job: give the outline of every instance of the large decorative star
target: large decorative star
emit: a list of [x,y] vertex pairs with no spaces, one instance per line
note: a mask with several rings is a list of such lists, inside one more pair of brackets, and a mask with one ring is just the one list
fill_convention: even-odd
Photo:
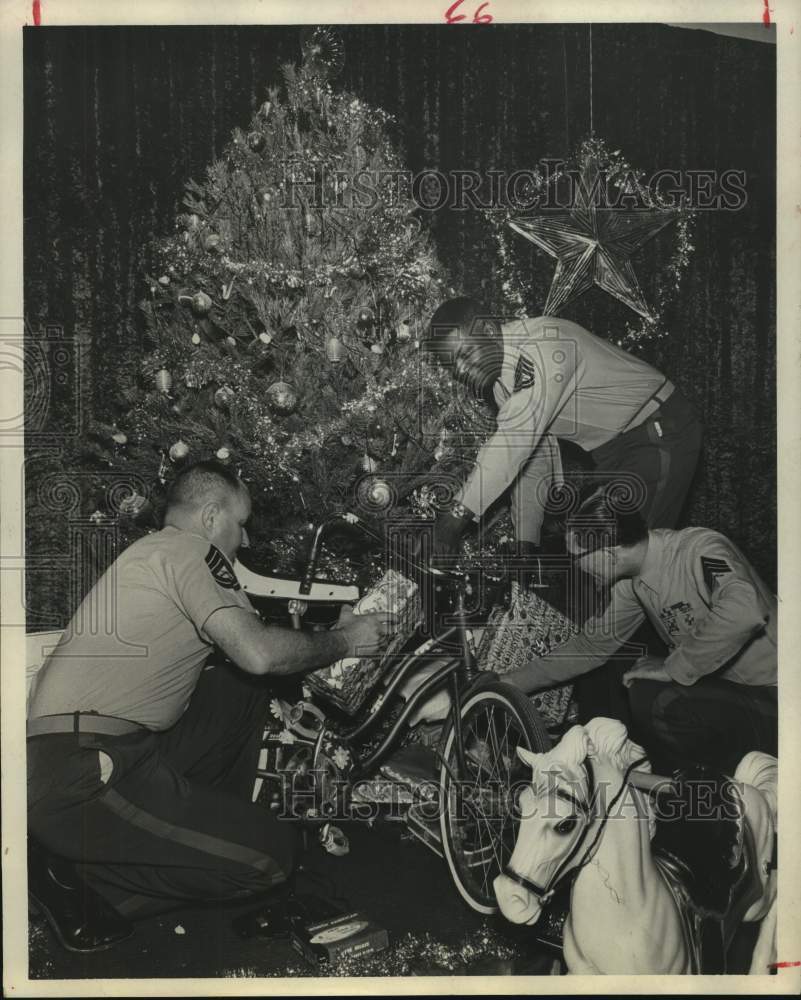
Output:
[[574,203],[567,212],[548,211],[510,220],[509,226],[544,250],[558,261],[544,310],[546,315],[556,315],[570,302],[595,284],[647,319],[652,319],[629,258],[649,240],[678,217],[677,210],[644,208],[630,209],[608,205],[604,176],[595,158],[589,157],[583,164],[579,180],[575,187]]

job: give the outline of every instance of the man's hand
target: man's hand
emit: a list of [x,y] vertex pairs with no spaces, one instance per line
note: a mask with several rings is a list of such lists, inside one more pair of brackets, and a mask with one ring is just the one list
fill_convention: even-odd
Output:
[[631,669],[625,672],[622,679],[625,686],[630,687],[634,681],[640,679],[667,682],[673,681],[664,666],[664,658],[646,655],[637,660]]
[[473,512],[461,504],[456,504],[452,510],[440,513],[434,524],[432,558],[450,556],[457,552],[462,534],[474,519]]
[[344,605],[334,629],[344,631],[349,645],[348,657],[377,655],[386,644],[388,639],[394,632],[396,617],[388,612],[376,612],[359,615],[354,614],[350,606]]

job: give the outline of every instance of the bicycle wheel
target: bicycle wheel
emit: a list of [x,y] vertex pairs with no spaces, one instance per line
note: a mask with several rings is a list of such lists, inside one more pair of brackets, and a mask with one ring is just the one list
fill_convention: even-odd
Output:
[[498,910],[492,882],[510,858],[516,841],[518,823],[511,811],[511,791],[530,779],[529,769],[517,758],[516,747],[521,745],[534,752],[543,752],[551,748],[552,742],[536,710],[526,695],[518,689],[502,682],[493,682],[469,696],[461,706],[462,737],[468,774],[457,782],[458,762],[452,723],[446,736],[440,773],[440,826],[445,857],[458,892],[474,910],[484,914],[494,913]]

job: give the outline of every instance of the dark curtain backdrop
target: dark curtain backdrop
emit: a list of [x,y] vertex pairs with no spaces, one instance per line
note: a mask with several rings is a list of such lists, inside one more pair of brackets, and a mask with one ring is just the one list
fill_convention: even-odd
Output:
[[[119,373],[137,365],[140,348],[132,307],[140,293],[150,240],[170,231],[188,177],[201,179],[206,166],[280,80],[280,65],[299,56],[298,29],[285,27],[167,28],[41,28],[25,30],[25,314],[33,341],[52,323],[81,346],[82,413],[120,417]],[[769,581],[775,582],[775,47],[671,26],[593,26],[594,130],[639,169],[743,169],[747,176],[747,204],[741,211],[701,213],[696,226],[693,255],[679,299],[668,317],[671,337],[651,350],[651,358],[695,401],[707,428],[705,455],[684,521],[719,528],[742,546]],[[546,157],[564,157],[589,131],[589,34],[585,25],[497,25],[480,29],[455,26],[345,27],[346,67],[338,83],[398,117],[397,135],[411,169],[525,169]],[[28,475],[29,616],[32,628],[61,624],[77,596],[53,584],[48,559],[69,554],[68,518],[49,515],[36,498],[37,483],[58,459],[31,439]],[[502,303],[496,259],[477,213],[442,210],[431,218],[437,249],[457,288]],[[602,335],[615,336],[614,324],[633,316],[593,291],[569,314]],[[60,420],[56,390],[48,418],[56,429]],[[645,294],[650,290],[646,263],[638,269]]]

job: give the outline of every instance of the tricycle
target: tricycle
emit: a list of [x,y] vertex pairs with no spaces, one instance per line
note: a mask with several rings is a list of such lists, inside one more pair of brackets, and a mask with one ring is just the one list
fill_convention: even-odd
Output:
[[[288,815],[326,823],[338,817],[373,819],[375,800],[368,794],[395,751],[424,734],[436,764],[430,781],[420,782],[401,805],[411,830],[445,859],[459,893],[473,909],[486,915],[498,911],[492,882],[510,861],[519,826],[512,807],[515,789],[529,777],[516,752],[518,745],[534,752],[550,749],[554,735],[532,699],[503,679],[482,654],[493,628],[509,627],[509,619],[502,620],[498,586],[480,570],[431,566],[424,534],[415,558],[400,556],[401,545],[387,547],[395,571],[414,584],[415,612],[381,659],[354,673],[355,689],[339,690],[312,674],[305,677],[302,696],[294,702],[276,697],[272,705],[276,725],[268,729],[258,775],[272,791],[267,800]],[[325,628],[332,624],[341,605],[359,600],[359,588],[317,580],[317,566],[324,542],[334,530],[359,531],[377,545],[387,542],[355,514],[336,514],[319,525],[314,532],[305,570],[300,580],[262,576],[237,563],[239,582],[258,608],[279,606],[295,627]],[[432,728],[418,721],[422,707],[442,691],[450,695],[446,717]],[[573,625],[533,593],[549,620],[566,639]],[[564,637],[549,630],[552,645]],[[530,630],[536,621],[516,623]]]

